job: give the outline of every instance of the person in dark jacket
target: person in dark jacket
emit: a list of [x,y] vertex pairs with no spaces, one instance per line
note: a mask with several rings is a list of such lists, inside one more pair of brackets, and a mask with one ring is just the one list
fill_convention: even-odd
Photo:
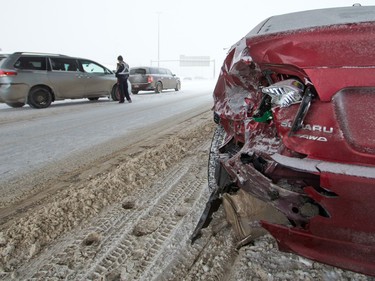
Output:
[[130,98],[128,89],[128,85],[127,81],[129,76],[129,65],[125,62],[124,61],[122,56],[121,55],[116,59],[118,60],[116,72],[115,74],[118,79],[118,83],[119,89],[120,98],[119,103],[124,103],[124,99],[126,98],[126,100],[130,103],[132,102],[131,98]]

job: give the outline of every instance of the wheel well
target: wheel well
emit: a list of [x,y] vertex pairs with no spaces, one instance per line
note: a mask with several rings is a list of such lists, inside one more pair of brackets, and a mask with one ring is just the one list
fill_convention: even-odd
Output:
[[34,86],[30,88],[29,93],[34,89],[40,87],[38,88],[43,88],[47,90],[51,93],[52,98],[52,102],[56,101],[55,100],[55,95],[53,89],[46,85],[42,84],[40,85],[34,85]]

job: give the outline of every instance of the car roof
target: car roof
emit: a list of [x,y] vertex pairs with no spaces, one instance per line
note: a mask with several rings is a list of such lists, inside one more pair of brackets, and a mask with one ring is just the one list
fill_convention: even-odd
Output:
[[136,67],[130,67],[130,69],[152,69],[159,68],[159,67],[145,66],[138,66]]
[[304,29],[320,27],[343,24],[357,23],[362,22],[375,22],[375,6],[351,6],[349,7],[332,8],[311,10],[273,16],[262,22],[253,29],[248,35],[259,35]]
[[[61,54],[49,53],[31,52],[16,52],[11,55],[26,56],[37,56],[54,57],[66,58],[77,59],[84,60],[93,61],[93,60],[85,58],[72,56]],[[10,54],[9,56],[11,56]]]
[[137,66],[135,67],[129,67],[132,69],[145,68],[160,69],[169,69],[165,67],[151,66]]
[[151,68],[148,66],[139,66],[135,67],[129,67],[132,69],[145,68]]
[[169,68],[164,67],[150,66],[139,66],[137,67],[130,67],[130,71],[133,71],[137,69],[144,69],[149,72],[151,71],[150,75],[151,74],[157,74],[153,72],[157,70],[166,70],[172,72]]
[[60,54],[48,53],[31,52],[16,52],[12,54],[15,55],[21,55],[38,56],[50,56],[67,57],[71,57],[69,56]]

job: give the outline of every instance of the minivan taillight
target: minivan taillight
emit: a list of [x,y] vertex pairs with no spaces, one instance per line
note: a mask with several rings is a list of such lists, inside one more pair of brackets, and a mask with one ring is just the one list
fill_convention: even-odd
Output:
[[152,76],[148,76],[147,79],[147,80],[148,83],[152,83],[153,81],[153,77]]
[[14,71],[0,70],[0,77],[13,76],[17,75],[17,73],[18,72]]

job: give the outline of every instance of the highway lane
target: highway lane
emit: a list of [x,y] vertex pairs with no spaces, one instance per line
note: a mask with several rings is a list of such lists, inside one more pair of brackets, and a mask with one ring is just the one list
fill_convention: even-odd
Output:
[[212,95],[214,81],[206,81],[202,82],[190,82],[182,87],[181,92],[165,91],[160,94],[149,92],[141,92],[137,95],[132,96],[133,104],[122,104],[106,99],[101,99],[97,102],[90,102],[86,100],[63,101],[54,103],[48,109],[33,109],[27,106],[20,108],[10,108],[5,105],[0,105],[0,183],[12,180],[24,174],[29,173],[46,165],[50,165],[81,151],[90,151],[90,147],[95,149],[113,139],[120,138],[126,139],[129,135],[148,128],[156,129],[166,121],[171,122],[169,126],[173,126],[173,120],[179,122],[201,112],[209,110],[213,104]]

